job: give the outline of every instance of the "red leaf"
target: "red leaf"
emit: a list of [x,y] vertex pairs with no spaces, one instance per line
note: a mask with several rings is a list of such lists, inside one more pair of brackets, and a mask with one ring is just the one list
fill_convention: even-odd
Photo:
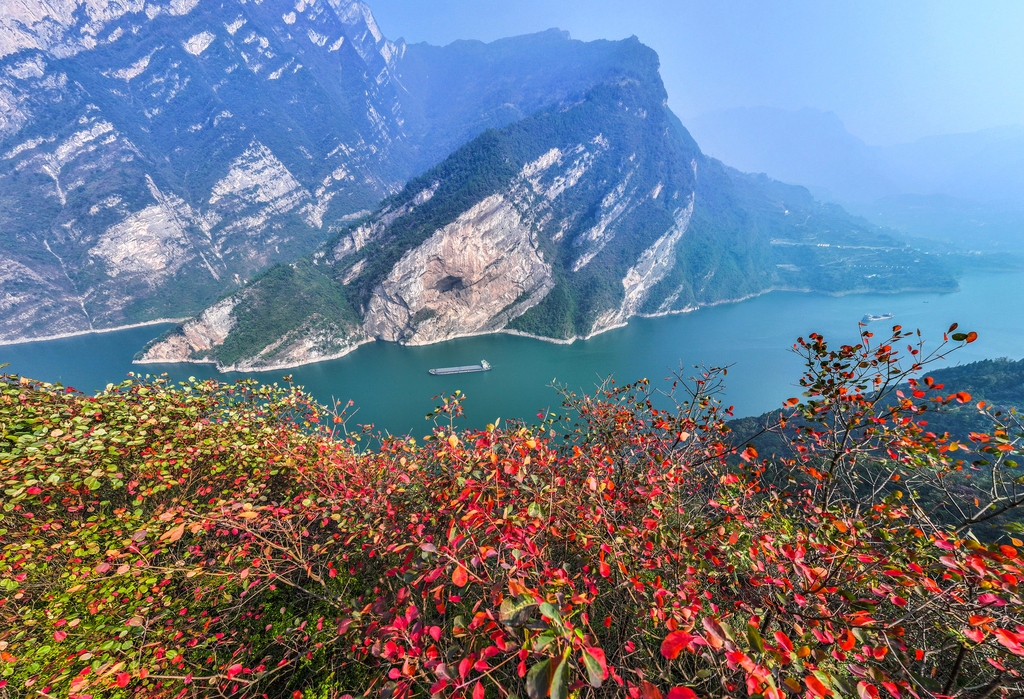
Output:
[[641,699],[663,699],[662,693],[658,687],[647,681],[643,680],[641,684]]
[[1018,639],[1019,635],[1013,633],[1001,628],[997,628],[993,630],[993,634],[1000,643],[1016,655],[1020,656],[1024,656],[1024,649]]
[[780,631],[776,631],[774,634],[775,639],[782,648],[788,652],[793,652],[793,645],[791,641],[786,634]]
[[468,582],[468,571],[462,565],[458,565],[452,574],[452,582],[458,587],[464,587]]
[[584,652],[596,660],[602,670],[604,679],[607,679],[608,675],[608,671],[606,658],[604,650],[598,647],[585,647]]
[[692,641],[695,637],[687,632],[681,631],[673,631],[666,636],[661,646],[661,652],[664,657],[670,660],[677,658],[682,650],[684,650]]
[[851,631],[847,630],[844,635],[839,638],[839,644],[843,651],[849,651],[856,645],[856,640]]
[[474,686],[473,691],[473,699],[484,699],[485,695],[485,690],[481,682],[477,681]]
[[690,688],[681,686],[671,688],[667,695],[667,699],[698,699],[698,695]]
[[118,687],[122,688],[126,687],[131,679],[129,673],[123,672],[116,675],[116,683]]
[[724,646],[726,638],[725,632],[717,621],[709,617],[705,617],[702,621],[702,627],[706,630],[708,643],[712,646],[713,649],[718,650]]
[[56,642],[62,642],[67,637],[67,633],[62,630],[58,630],[54,632],[53,637]]
[[978,603],[983,606],[987,606],[991,605],[1000,607],[1006,605],[1005,600],[991,593],[985,593],[978,596]]
[[887,681],[882,681],[883,687],[896,699],[900,699],[900,694],[899,689],[897,685],[891,682]]
[[983,643],[986,634],[984,630],[980,628],[971,628],[965,630],[965,636],[975,643]]
[[878,699],[878,691],[876,687],[863,682],[858,682],[857,687],[857,691],[860,699]]

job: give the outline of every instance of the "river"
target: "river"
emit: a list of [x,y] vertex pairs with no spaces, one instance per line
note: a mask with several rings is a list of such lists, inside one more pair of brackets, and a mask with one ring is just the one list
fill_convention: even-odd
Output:
[[[646,378],[659,385],[676,368],[692,375],[694,365],[730,365],[725,401],[734,405],[736,416],[756,414],[778,407],[787,397],[796,395],[802,363],[790,350],[796,338],[815,331],[838,343],[857,339],[857,321],[866,313],[894,312],[894,320],[873,323],[875,333],[884,333],[895,323],[920,330],[935,344],[952,321],[979,333],[979,340],[952,356],[953,363],[1005,356],[1018,359],[1024,356],[1024,272],[1002,273],[970,272],[963,279],[958,293],[857,294],[840,297],[779,291],[748,300],[669,317],[632,319],[627,326],[566,346],[503,334],[460,339],[424,347],[407,347],[381,342],[366,344],[343,358],[283,371],[254,374],[221,374],[208,365],[177,364],[136,366],[130,362],[135,352],[168,326],[153,326],[0,347],[0,363],[10,363],[4,371],[93,392],[124,378],[128,372],[164,373],[176,380],[215,377],[228,382],[245,376],[272,383],[288,373],[322,402],[354,400],[354,423],[369,423],[394,434],[424,434],[430,426],[423,417],[436,404],[435,395],[460,389],[465,393],[466,425],[480,426],[499,418],[531,418],[539,411],[561,405],[552,383],[589,391],[605,376],[613,375],[620,382]],[[426,371],[432,367],[477,363],[484,358],[495,367],[489,372],[435,378]]]

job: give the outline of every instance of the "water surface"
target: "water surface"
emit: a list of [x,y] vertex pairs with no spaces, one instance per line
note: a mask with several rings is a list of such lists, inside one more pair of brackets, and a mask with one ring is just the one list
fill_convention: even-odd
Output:
[[[979,333],[979,340],[953,356],[954,363],[999,356],[1024,357],[1024,273],[974,273],[963,278],[958,293],[861,294],[838,297],[781,291],[733,304],[726,304],[676,316],[633,320],[626,326],[568,346],[502,334],[455,340],[425,347],[405,347],[383,341],[365,345],[343,358],[288,370],[253,374],[220,374],[210,365],[173,364],[137,366],[130,363],[136,351],[168,326],[156,326],[0,347],[0,363],[9,362],[7,371],[92,392],[124,378],[128,372],[166,373],[175,380],[215,377],[229,382],[246,376],[273,383],[288,373],[322,402],[353,400],[358,411],[354,420],[396,433],[421,435],[429,426],[423,417],[436,403],[433,396],[460,388],[466,395],[467,425],[481,426],[498,418],[532,418],[539,411],[558,407],[561,399],[549,386],[554,382],[589,392],[605,376],[613,375],[619,382],[647,378],[659,384],[681,365],[691,375],[693,365],[730,365],[726,398],[740,417],[772,409],[795,394],[802,363],[790,350],[796,338],[816,331],[837,342],[857,339],[857,321],[866,313],[894,312],[894,321],[874,323],[876,332],[885,332],[894,323],[921,330],[936,341],[952,321]],[[484,358],[495,367],[491,372],[439,377],[428,375],[428,368],[477,363]]]

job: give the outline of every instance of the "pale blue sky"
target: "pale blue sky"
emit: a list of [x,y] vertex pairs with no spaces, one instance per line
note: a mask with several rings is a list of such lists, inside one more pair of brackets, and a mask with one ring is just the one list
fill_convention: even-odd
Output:
[[761,105],[792,109],[808,106],[836,112],[852,132],[872,144],[890,144],[929,135],[1024,123],[1024,1],[862,0],[855,1],[641,0],[367,0],[388,37],[442,44],[461,38],[490,40],[559,26],[579,39],[622,38],[634,34],[659,52],[672,108],[682,117],[724,108]]

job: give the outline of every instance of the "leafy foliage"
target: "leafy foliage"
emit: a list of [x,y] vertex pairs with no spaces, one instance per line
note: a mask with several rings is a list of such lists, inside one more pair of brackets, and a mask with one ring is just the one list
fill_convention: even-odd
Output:
[[[896,488],[915,474],[943,475],[964,467],[951,443],[919,427],[920,408],[933,394],[946,404],[964,398],[929,387],[892,403],[882,398],[960,342],[954,340],[925,357],[917,344],[904,361],[895,347],[908,337],[898,327],[890,341],[832,348],[818,335],[797,343],[807,360],[805,400],[791,399],[774,429],[791,430],[796,455],[765,461],[752,446],[731,445],[727,411],[716,400],[725,370],[713,369],[671,388],[675,410],[656,409],[648,382],[605,387],[593,396],[564,394],[565,414],[539,415],[540,422],[459,432],[464,395],[446,396],[434,413],[435,429],[422,443],[349,430],[344,410],[316,405],[295,387],[132,379],[92,397],[11,375],[4,378],[0,400],[0,477],[4,491],[0,536],[0,680],[8,691],[68,696],[439,696],[443,697],[628,695],[634,699],[693,699],[698,696],[825,697],[1012,697],[1024,690],[1020,540],[977,541],[926,515]],[[996,427],[986,443],[1008,471],[1020,439]]]

